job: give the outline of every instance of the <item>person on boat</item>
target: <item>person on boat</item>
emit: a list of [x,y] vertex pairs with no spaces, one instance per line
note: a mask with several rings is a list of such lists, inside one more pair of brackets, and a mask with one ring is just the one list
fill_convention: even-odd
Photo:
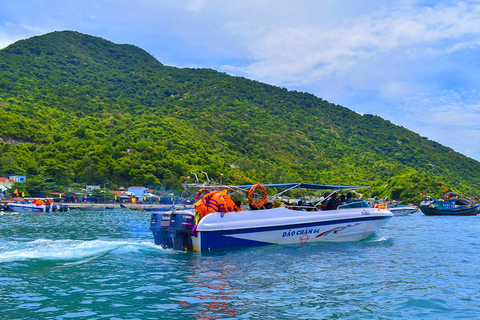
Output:
[[343,193],[341,196],[340,194],[340,200],[339,205],[343,205],[346,204],[346,197]]
[[420,204],[420,206],[428,206],[430,205],[430,201],[427,199],[423,199],[423,200]]
[[339,199],[337,199],[337,194],[335,191],[330,197],[327,202],[327,210],[335,210],[339,204]]
[[242,208],[241,207],[242,204],[240,200],[233,200],[235,204],[238,208]]
[[318,210],[323,211],[327,210],[327,201],[323,199],[321,199],[319,203],[318,202],[316,206]]
[[346,196],[345,202],[346,204],[350,204],[354,202],[352,199],[352,193],[350,192],[348,192]]
[[277,200],[274,200],[273,204],[273,208],[284,207],[284,204]]
[[273,203],[271,202],[266,202],[264,206],[263,205],[263,209],[269,209],[273,208]]
[[305,204],[302,200],[301,198],[298,202],[297,207],[298,205],[298,210],[301,211],[306,211],[306,209],[304,207]]

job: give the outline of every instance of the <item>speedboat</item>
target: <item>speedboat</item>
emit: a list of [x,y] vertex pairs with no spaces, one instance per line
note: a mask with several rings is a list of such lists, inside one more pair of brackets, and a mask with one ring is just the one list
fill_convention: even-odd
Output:
[[476,204],[475,201],[468,197],[458,193],[453,192],[449,192],[445,194],[443,199],[436,199],[432,197],[427,197],[420,205],[420,210],[426,215],[445,215],[462,216],[466,216],[477,215],[479,207],[479,204]]
[[404,205],[398,202],[395,202],[395,201],[388,204],[387,207],[394,216],[406,216],[410,214],[412,214],[418,211],[419,209],[418,207],[411,205]]
[[6,205],[6,210],[11,211],[22,213],[45,213],[51,211],[52,200],[45,198],[12,198]]
[[[188,251],[201,252],[219,249],[280,244],[302,244],[316,242],[337,242],[358,241],[368,238],[379,230],[393,215],[388,209],[371,208],[365,200],[356,200],[352,203],[340,205],[334,210],[323,210],[312,201],[298,205],[281,204],[277,201],[286,191],[300,191],[305,195],[304,190],[347,190],[361,189],[367,187],[322,185],[318,184],[289,183],[285,184],[226,186],[210,186],[207,194],[195,203],[195,210],[173,210],[169,212],[158,212],[151,215],[150,228],[154,236],[154,243],[163,247]],[[248,202],[251,210],[241,210],[238,202],[233,201],[229,193],[245,196],[248,189]],[[268,197],[266,189],[285,189],[281,192]],[[261,195],[257,197],[259,190]]]

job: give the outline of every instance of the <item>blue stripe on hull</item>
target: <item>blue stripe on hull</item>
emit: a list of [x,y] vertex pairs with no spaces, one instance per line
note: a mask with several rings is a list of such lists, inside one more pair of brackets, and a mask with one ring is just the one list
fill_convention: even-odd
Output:
[[202,234],[201,251],[204,251],[225,248],[242,247],[250,247],[259,246],[272,245],[273,243],[257,241],[238,238],[231,237],[227,235],[235,234],[235,231],[229,232],[222,232],[215,231],[213,232],[208,232],[208,236],[204,233]]
[[246,247],[268,245],[274,244],[275,243],[251,240],[232,237],[232,235],[237,235],[262,232],[287,230],[295,228],[295,229],[302,228],[310,228],[322,226],[365,221],[390,219],[392,216],[377,216],[373,217],[365,216],[366,217],[353,218],[338,220],[307,223],[286,225],[279,226],[261,227],[235,230],[235,229],[212,231],[201,231],[201,246],[200,251],[212,250],[215,249],[235,247]]

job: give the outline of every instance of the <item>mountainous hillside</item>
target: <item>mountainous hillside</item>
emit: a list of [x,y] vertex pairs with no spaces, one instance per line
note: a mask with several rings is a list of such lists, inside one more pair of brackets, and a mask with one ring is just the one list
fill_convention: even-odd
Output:
[[73,184],[98,184],[112,186],[140,185],[180,190],[180,185],[191,172],[205,173],[217,180],[222,172],[226,183],[264,183],[301,181],[317,183],[373,185],[372,195],[387,196],[418,202],[418,192],[441,195],[446,187],[475,196],[480,193],[480,163],[406,129],[372,115],[362,115],[309,94],[292,91],[206,69],[183,69],[165,66],[143,50],[131,45],[118,45],[100,38],[64,30],[19,41],[0,51],[0,140],[0,174],[25,174],[33,181],[47,180],[65,188]]

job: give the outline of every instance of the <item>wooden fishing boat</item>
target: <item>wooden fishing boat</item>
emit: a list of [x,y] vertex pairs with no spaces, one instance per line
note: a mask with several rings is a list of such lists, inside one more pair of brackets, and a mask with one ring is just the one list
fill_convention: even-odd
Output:
[[479,204],[476,204],[475,201],[463,195],[454,192],[450,192],[445,195],[443,199],[437,199],[429,197],[422,202],[420,206],[420,210],[426,215],[437,215],[462,216],[466,216],[477,215],[479,207]]

